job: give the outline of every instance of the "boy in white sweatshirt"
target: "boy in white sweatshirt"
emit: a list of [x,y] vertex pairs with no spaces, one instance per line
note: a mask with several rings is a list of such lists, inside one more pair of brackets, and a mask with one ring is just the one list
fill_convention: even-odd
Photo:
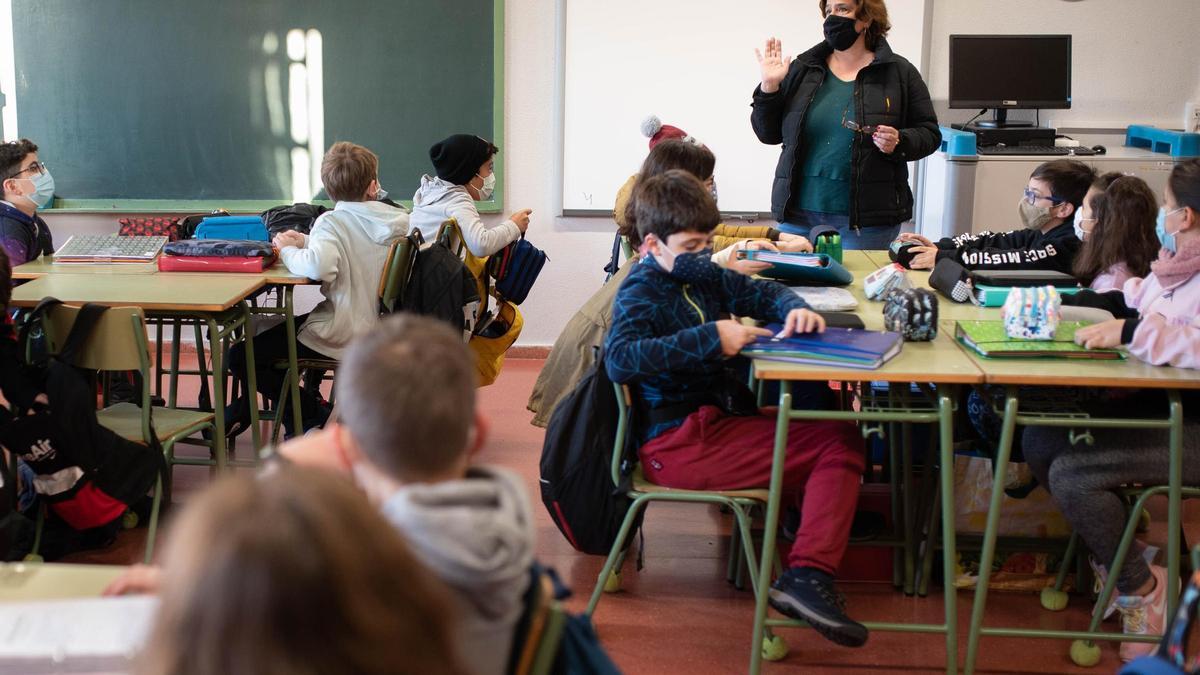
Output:
[[[297,318],[297,357],[340,359],[350,339],[374,327],[378,321],[377,289],[390,244],[409,232],[409,214],[405,209],[383,203],[378,176],[378,157],[367,148],[348,142],[338,142],[331,147],[322,161],[321,178],[327,193],[336,203],[334,209],[319,216],[308,235],[289,230],[277,235],[273,242],[289,271],[319,281],[324,299],[310,314]],[[256,382],[259,394],[274,402],[284,382],[284,373],[272,364],[287,357],[286,328],[281,324],[254,337]],[[321,425],[329,414],[315,394],[301,390],[302,425],[307,429]],[[240,433],[249,423],[249,400],[241,397],[227,412],[229,435]],[[236,378],[245,376],[244,348],[240,344],[231,351],[230,366]],[[293,428],[289,420],[285,428]]]
[[483,222],[474,202],[492,200],[495,183],[494,158],[500,150],[488,141],[471,134],[457,134],[437,143],[430,150],[430,158],[437,176],[424,175],[413,200],[412,227],[421,231],[425,241],[433,241],[442,223],[449,219],[456,219],[467,249],[477,257],[490,256],[518,239],[528,226],[531,209],[525,209],[515,212],[504,222],[490,229]]

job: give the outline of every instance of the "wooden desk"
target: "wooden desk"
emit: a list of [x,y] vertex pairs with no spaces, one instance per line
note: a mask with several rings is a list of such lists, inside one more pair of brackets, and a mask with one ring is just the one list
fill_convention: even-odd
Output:
[[104,588],[128,568],[124,566],[46,563],[18,563],[0,563],[0,603],[23,601],[91,597],[98,597]]
[[193,275],[180,276],[166,275],[113,274],[54,273],[41,276],[13,289],[12,304],[19,307],[33,307],[44,297],[54,297],[68,304],[96,303],[111,306],[137,306],[147,310],[190,312],[222,312],[233,308],[264,285],[264,279],[257,276],[206,275],[202,280]]
[[[13,279],[18,280],[30,280],[51,274],[122,275],[137,275],[160,274],[155,263],[91,264],[55,264],[50,257],[44,256],[36,260],[18,266],[13,269]],[[282,262],[277,261],[271,267],[261,272],[253,273],[237,273],[219,272],[207,273],[177,272],[163,273],[163,278],[186,277],[211,278],[221,277],[250,278],[255,277],[262,278],[268,285],[302,285],[319,283],[301,275],[292,274]]]

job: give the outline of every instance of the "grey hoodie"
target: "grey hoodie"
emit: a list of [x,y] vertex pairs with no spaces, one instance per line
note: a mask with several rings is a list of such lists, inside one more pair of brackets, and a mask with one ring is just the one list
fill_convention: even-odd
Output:
[[409,232],[409,213],[402,207],[394,207],[378,201],[356,202],[343,201],[317,219],[306,239],[305,248],[284,247],[279,255],[289,271],[322,282],[321,289],[324,299],[308,316],[296,337],[301,343],[331,358],[340,359],[345,348],[352,338],[373,328],[378,322],[377,291],[390,244]]
[[534,531],[530,503],[519,477],[504,469],[483,466],[470,468],[465,479],[433,484],[412,484],[401,489],[384,503],[382,513],[406,538],[415,555],[453,590],[457,599],[458,629],[456,633],[460,659],[474,675],[502,675],[505,671],[517,623],[523,611],[523,597],[529,585],[529,571],[533,561]]
[[423,175],[421,184],[413,199],[412,228],[420,230],[426,241],[433,241],[442,223],[452,218],[457,221],[467,248],[477,257],[489,257],[520,237],[521,231],[511,220],[507,220],[493,228],[487,228],[481,219],[473,199],[465,187],[451,183],[440,178]]

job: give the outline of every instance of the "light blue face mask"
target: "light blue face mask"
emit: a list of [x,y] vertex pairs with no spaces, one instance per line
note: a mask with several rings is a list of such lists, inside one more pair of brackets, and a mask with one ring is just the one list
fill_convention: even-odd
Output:
[[1159,208],[1156,224],[1156,233],[1164,249],[1174,253],[1177,251],[1176,233],[1169,233],[1166,229],[1166,218],[1185,209],[1187,207],[1180,207],[1168,212],[1165,206]]
[[25,179],[30,180],[34,187],[34,193],[31,195],[22,195],[31,202],[39,209],[44,208],[50,204],[53,198],[55,187],[55,182],[48,169],[44,172],[32,178]]

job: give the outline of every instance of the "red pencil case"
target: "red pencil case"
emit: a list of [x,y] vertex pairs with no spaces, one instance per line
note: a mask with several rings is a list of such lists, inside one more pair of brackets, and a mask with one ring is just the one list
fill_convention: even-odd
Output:
[[274,262],[274,257],[225,257],[205,256],[197,257],[160,255],[157,262],[159,271],[166,272],[215,272],[256,273],[261,272],[270,267]]

